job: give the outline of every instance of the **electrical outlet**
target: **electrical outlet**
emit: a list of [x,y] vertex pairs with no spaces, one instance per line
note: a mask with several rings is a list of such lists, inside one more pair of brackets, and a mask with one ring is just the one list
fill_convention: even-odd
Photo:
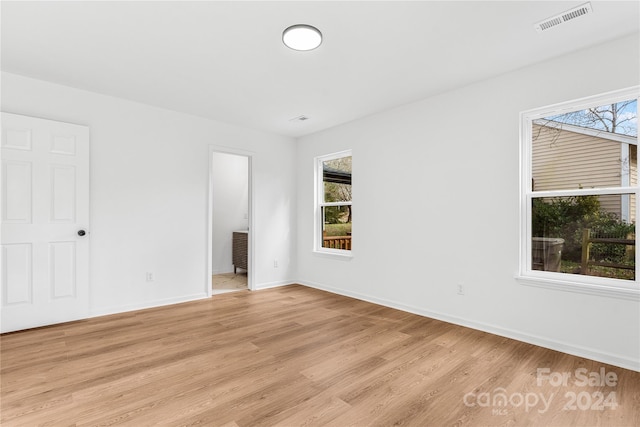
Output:
[[278,261],[276,260],[274,260],[273,264],[274,268],[278,268]]
[[147,272],[146,275],[146,281],[149,282],[153,282],[155,278],[153,272]]
[[460,295],[464,295],[465,293],[464,287],[462,283],[458,283],[457,286],[457,294]]

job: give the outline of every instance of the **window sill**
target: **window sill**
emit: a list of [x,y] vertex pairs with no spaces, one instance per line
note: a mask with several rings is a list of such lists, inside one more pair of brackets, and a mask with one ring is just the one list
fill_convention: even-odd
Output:
[[320,257],[344,261],[350,261],[353,257],[352,252],[350,251],[338,250],[334,251],[320,250],[313,250],[313,254]]
[[517,275],[515,278],[518,283],[522,285],[538,287],[555,290],[616,298],[634,301],[640,301],[640,289],[636,289],[596,284],[577,282],[547,278]]

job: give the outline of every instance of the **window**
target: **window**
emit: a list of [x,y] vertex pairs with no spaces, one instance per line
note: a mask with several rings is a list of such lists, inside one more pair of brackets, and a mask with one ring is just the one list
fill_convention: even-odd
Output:
[[350,255],[352,247],[352,161],[351,150],[316,158],[316,197],[315,248],[316,252],[331,253],[339,255]]
[[635,299],[640,299],[640,288],[637,276],[636,221],[638,217],[637,130],[638,87],[521,113],[521,252],[519,280],[525,284]]

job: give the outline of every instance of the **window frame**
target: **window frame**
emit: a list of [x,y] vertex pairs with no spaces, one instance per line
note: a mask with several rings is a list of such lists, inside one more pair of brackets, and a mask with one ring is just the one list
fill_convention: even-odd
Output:
[[[554,190],[534,191],[532,187],[532,136],[533,122],[538,119],[584,109],[595,106],[619,102],[635,98],[640,100],[640,85],[629,88],[525,111],[520,113],[520,213],[519,224],[520,234],[519,257],[519,271],[516,277],[518,283],[525,285],[565,291],[612,297],[631,300],[640,300],[639,266],[640,250],[635,251],[636,271],[635,280],[630,280],[536,270],[532,269],[532,202],[533,198],[572,196],[634,194],[636,202],[636,218],[640,218],[640,187],[631,185],[605,188],[589,188],[566,190]],[[639,237],[636,232],[636,242]]]
[[[322,210],[324,207],[337,206],[353,206],[353,191],[352,194],[352,200],[347,202],[324,202],[324,182],[323,178],[324,174],[323,165],[324,162],[345,157],[353,157],[351,149],[342,151],[320,156],[314,157],[315,180],[314,203],[314,235],[313,252],[317,254],[327,255],[338,258],[351,258],[353,255],[353,246],[350,250],[344,249],[327,248],[322,246],[323,242],[323,231]],[[354,233],[352,223],[352,238]]]

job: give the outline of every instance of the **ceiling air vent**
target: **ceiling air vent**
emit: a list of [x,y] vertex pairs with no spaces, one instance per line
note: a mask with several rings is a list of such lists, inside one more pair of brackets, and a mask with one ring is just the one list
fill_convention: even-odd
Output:
[[594,12],[590,3],[586,3],[581,5],[557,15],[544,20],[534,25],[535,29],[539,32],[542,32],[561,24],[566,23],[566,22],[585,15]]

